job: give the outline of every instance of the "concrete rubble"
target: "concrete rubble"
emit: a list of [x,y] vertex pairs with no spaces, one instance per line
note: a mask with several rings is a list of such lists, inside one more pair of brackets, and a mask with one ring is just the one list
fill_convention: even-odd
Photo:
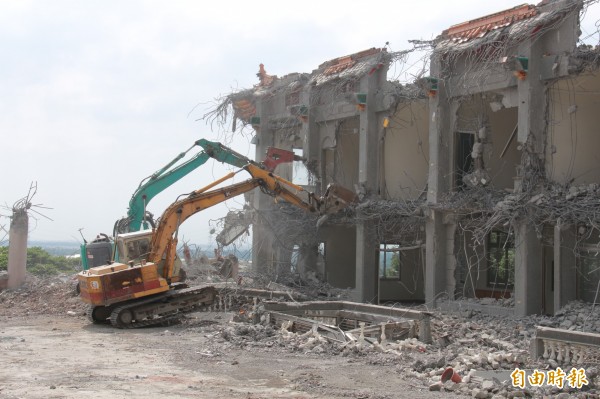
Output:
[[[209,346],[198,350],[206,356],[216,357],[233,346],[251,351],[288,351],[303,356],[339,356],[381,366],[412,381],[420,389],[440,392],[441,397],[456,394],[479,398],[550,397],[573,397],[600,398],[600,377],[598,373],[598,359],[585,360],[581,365],[586,371],[589,384],[581,389],[572,389],[566,386],[561,390],[552,386],[516,388],[511,385],[510,373],[517,367],[523,370],[548,370],[561,366],[554,361],[531,359],[529,345],[537,326],[548,326],[600,334],[600,313],[589,303],[571,302],[554,316],[533,316],[527,317],[493,316],[469,309],[455,312],[439,311],[431,313],[431,330],[432,342],[428,344],[407,335],[405,339],[396,340],[377,334],[375,339],[370,338],[359,329],[348,335],[354,338],[340,342],[315,326],[307,331],[291,332],[291,322],[276,326],[270,322],[261,300],[256,295],[257,289],[244,291],[240,288],[237,298],[235,290],[225,292],[222,296],[234,298],[220,301],[221,305],[213,307],[211,314],[213,321],[199,321],[192,313],[182,320],[183,326],[214,338]],[[0,291],[0,317],[16,318],[38,314],[50,314],[69,317],[84,317],[84,306],[74,293],[71,279],[67,276],[48,280],[28,276],[26,284],[19,289]],[[461,382],[441,381],[442,374],[449,366],[460,376]],[[273,300],[284,301],[290,299],[283,290],[283,294]],[[572,365],[561,365],[566,371]]]

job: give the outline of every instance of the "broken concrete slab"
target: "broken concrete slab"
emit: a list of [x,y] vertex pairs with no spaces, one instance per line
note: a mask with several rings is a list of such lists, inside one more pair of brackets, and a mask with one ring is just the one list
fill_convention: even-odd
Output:
[[[348,330],[358,329],[361,322],[371,325],[384,323],[414,321],[418,334],[419,340],[425,343],[431,343],[430,313],[410,309],[394,308],[376,305],[372,305],[341,301],[331,301],[325,302],[312,301],[299,303],[264,302],[265,312],[273,312],[314,319],[325,319],[342,328]],[[386,334],[390,332],[386,328]]]

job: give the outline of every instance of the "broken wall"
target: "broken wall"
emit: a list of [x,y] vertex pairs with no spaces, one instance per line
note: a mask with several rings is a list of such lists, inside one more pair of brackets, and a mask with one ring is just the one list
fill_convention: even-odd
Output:
[[336,147],[334,152],[333,177],[333,181],[344,187],[348,188],[354,191],[355,186],[358,184],[358,174],[359,170],[358,166],[359,152],[359,136],[358,132],[359,126],[359,117],[354,117],[340,121],[336,133]]
[[[516,175],[516,167],[520,162],[521,155],[517,149],[516,131],[517,123],[517,107],[505,108],[501,102],[501,98],[494,93],[489,92],[462,98],[456,116],[456,134],[454,140],[455,149],[453,153],[454,161],[454,168],[458,169],[461,162],[459,149],[461,136],[467,134],[472,136],[472,152],[476,151],[476,145],[481,144],[479,155],[488,179],[483,185],[490,185],[496,188],[513,189],[513,179]],[[472,155],[468,153],[462,155],[472,159]],[[476,161],[473,161],[472,172],[476,166]],[[496,108],[492,108],[496,104],[500,104]]]

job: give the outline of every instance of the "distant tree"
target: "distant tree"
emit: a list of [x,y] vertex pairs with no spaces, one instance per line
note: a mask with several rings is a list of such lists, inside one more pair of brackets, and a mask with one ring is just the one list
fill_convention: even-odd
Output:
[[8,247],[0,247],[0,271],[4,271],[7,270],[8,262]]
[[386,271],[386,277],[389,278],[399,278],[400,274],[399,272],[400,270],[400,260],[399,253],[396,252],[392,254],[391,260],[389,266]]
[[[43,276],[54,275],[64,273],[72,273],[78,271],[79,261],[78,259],[70,259],[65,257],[52,255],[40,247],[32,247],[27,249],[27,271],[30,273]],[[8,262],[8,247],[0,247],[0,271],[7,270]]]

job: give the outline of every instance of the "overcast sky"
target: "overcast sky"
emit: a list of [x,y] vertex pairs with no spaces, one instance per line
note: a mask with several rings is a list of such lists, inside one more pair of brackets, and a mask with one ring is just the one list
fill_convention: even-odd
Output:
[[[521,4],[523,0],[499,0],[491,2],[478,0],[364,1],[231,1],[224,2],[176,1],[50,1],[0,0],[0,196],[0,205],[11,205],[27,193],[30,183],[36,181],[39,189],[34,201],[54,209],[41,210],[54,221],[39,218],[30,222],[30,239],[76,241],[79,227],[89,239],[100,232],[111,233],[114,220],[126,214],[129,198],[141,180],[165,164],[199,138],[220,140],[223,134],[198,120],[214,103],[214,99],[233,90],[248,88],[257,83],[258,64],[264,63],[268,73],[281,76],[293,72],[310,72],[324,61],[372,47],[383,47],[387,41],[393,51],[410,48],[408,39],[432,39],[448,26]],[[155,198],[148,208],[158,216],[177,196],[207,184],[225,173],[227,169],[210,162]],[[225,216],[228,207],[219,206],[195,216],[182,228],[184,239],[203,244],[209,241],[209,219]],[[252,156],[255,149],[242,136],[230,145],[239,152]],[[598,5],[589,9],[583,35],[590,33],[598,16]],[[227,206],[237,208],[242,202],[231,200]],[[0,223],[8,228],[9,220],[3,216]],[[8,210],[0,207],[0,215],[10,215]]]

